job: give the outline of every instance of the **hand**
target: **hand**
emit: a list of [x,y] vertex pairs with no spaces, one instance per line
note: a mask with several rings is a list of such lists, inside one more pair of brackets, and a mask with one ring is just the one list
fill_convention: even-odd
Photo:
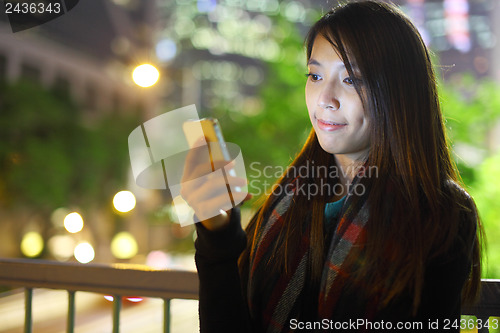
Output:
[[230,217],[230,212],[233,207],[232,202],[241,202],[251,198],[244,192],[238,192],[238,189],[248,184],[245,178],[236,177],[230,170],[234,167],[234,162],[220,160],[210,161],[207,146],[203,146],[203,140],[201,137],[196,143],[197,148],[190,149],[187,155],[181,182],[181,195],[194,211],[196,215],[207,230],[215,230],[228,224]]

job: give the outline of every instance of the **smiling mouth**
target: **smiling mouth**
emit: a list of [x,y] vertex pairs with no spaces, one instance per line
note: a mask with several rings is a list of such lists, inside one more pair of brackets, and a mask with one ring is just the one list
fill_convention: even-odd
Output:
[[340,123],[332,121],[316,118],[318,127],[322,130],[329,131],[333,131],[338,130],[348,125],[345,123]]
[[331,121],[324,120],[320,119],[316,119],[320,122],[327,125],[348,125],[344,123],[339,123]]

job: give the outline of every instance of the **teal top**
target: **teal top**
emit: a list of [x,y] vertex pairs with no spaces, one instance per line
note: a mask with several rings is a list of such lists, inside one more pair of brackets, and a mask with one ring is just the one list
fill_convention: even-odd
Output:
[[338,222],[338,220],[343,204],[345,200],[346,196],[345,196],[340,199],[336,201],[327,203],[325,207],[325,231],[330,232],[332,228],[336,226]]

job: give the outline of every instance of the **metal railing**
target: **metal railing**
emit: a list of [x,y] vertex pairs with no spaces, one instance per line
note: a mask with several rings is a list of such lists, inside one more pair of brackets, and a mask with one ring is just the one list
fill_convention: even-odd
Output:
[[[128,265],[105,265],[91,264],[61,263],[49,261],[22,259],[0,259],[0,286],[25,287],[25,333],[32,333],[32,301],[34,288],[44,288],[66,290],[68,294],[67,333],[73,333],[75,320],[75,291],[82,291],[93,292],[113,295],[113,333],[119,333],[120,313],[122,296],[143,296],[163,299],[164,303],[163,316],[163,324],[164,332],[170,332],[170,299],[198,299],[198,278],[195,272],[169,270],[154,270],[144,266]],[[462,314],[467,315],[472,315],[484,321],[491,317],[500,317],[500,280],[482,280],[482,288],[480,300],[477,305],[463,309]],[[489,332],[484,327],[477,332]]]
[[19,287],[25,288],[25,314],[24,333],[32,333],[32,304],[34,288],[44,288],[66,290],[68,294],[67,333],[73,333],[75,321],[75,291],[83,291],[101,293],[113,296],[113,333],[119,333],[120,316],[122,297],[131,295],[164,299],[163,320],[163,329],[165,333],[170,332],[170,300],[175,299],[198,299],[198,278],[196,272],[168,270],[154,270],[148,267],[137,265],[109,265],[65,263],[39,260],[19,259],[0,259],[0,286]]

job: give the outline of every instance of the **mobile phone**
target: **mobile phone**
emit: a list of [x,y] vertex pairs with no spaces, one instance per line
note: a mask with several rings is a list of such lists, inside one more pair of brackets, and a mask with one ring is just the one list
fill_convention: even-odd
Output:
[[214,118],[209,117],[197,120],[188,120],[183,123],[183,130],[190,148],[194,148],[194,144],[199,138],[204,136],[208,147],[211,160],[223,160],[230,161],[231,158],[224,139],[222,133],[218,120]]

